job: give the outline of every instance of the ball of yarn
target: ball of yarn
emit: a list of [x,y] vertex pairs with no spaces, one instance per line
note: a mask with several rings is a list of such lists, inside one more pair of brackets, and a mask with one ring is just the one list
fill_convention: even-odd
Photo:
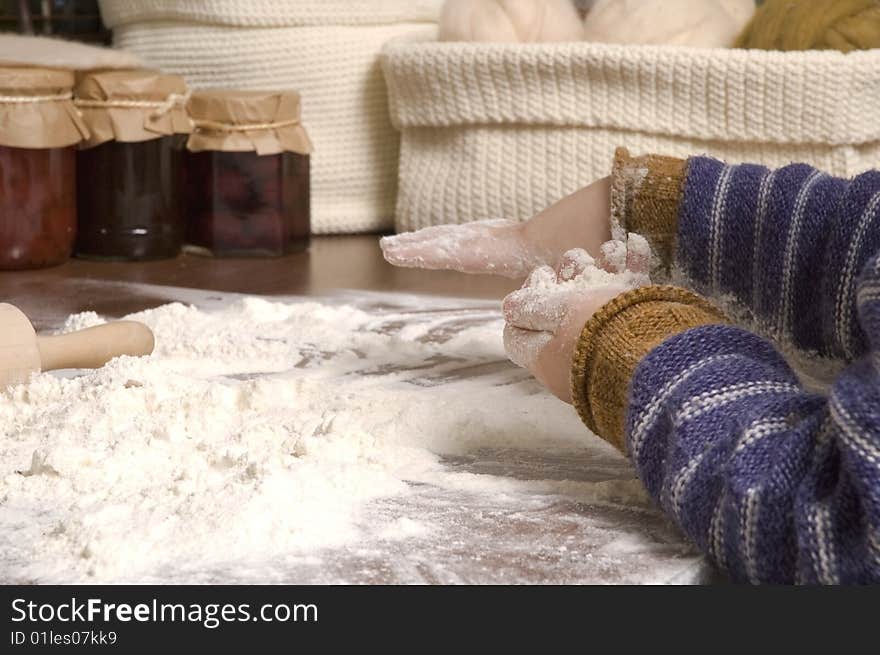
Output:
[[583,26],[580,16],[571,0],[447,0],[441,13],[439,24],[439,40],[444,41],[538,42],[582,40]]
[[831,49],[846,52],[862,49],[880,48],[880,0],[765,0],[736,42],[736,47],[788,51],[818,49]]
[[642,0],[596,0],[584,21],[585,38],[590,41],[627,44],[665,44],[701,47],[729,47],[755,12],[754,0]]

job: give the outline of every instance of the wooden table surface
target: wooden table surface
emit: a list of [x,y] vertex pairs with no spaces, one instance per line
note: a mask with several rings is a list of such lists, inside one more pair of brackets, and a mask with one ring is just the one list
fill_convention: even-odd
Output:
[[157,306],[167,301],[163,298],[133,294],[130,288],[119,286],[115,293],[112,286],[95,282],[120,282],[172,286],[261,295],[318,295],[341,289],[402,292],[473,298],[501,298],[519,285],[513,281],[498,277],[466,275],[452,272],[425,271],[396,268],[383,261],[376,235],[315,237],[309,252],[275,259],[216,259],[185,254],[173,260],[139,263],[109,263],[74,260],[56,268],[19,272],[0,272],[0,300],[17,305],[30,317],[38,329],[53,326],[69,314],[89,310],[108,316],[119,316]]

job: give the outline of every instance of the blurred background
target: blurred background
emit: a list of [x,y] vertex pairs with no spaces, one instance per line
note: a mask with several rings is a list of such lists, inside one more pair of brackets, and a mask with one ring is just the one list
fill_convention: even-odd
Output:
[[0,0],[0,31],[42,35],[56,35],[89,43],[102,44],[109,44],[111,40],[111,32],[105,29],[101,20],[97,0]]

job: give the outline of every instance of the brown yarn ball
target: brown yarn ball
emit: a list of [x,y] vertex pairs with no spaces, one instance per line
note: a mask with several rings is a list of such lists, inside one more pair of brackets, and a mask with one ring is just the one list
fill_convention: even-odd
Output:
[[735,47],[757,49],[790,51],[824,49],[846,52],[865,49],[880,48],[880,0],[765,0],[737,40]]

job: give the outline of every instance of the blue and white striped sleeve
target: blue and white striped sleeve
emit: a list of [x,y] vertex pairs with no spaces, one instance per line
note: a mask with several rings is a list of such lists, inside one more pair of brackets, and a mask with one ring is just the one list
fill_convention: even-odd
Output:
[[865,353],[838,377],[827,396],[808,393],[771,343],[743,329],[722,325],[701,326],[674,336],[651,351],[638,365],[631,383],[626,423],[627,449],[648,491],[691,540],[735,580],[759,583],[880,583],[880,294],[880,255],[863,265],[861,278],[854,285],[858,322],[865,339]]
[[729,165],[706,157],[689,158],[678,212],[676,263],[696,291],[714,297],[733,297],[740,307],[749,311],[757,324],[769,334],[807,351],[852,361],[866,350],[865,334],[855,316],[856,279],[869,257],[880,249],[880,171],[871,171],[849,180],[829,176],[806,164],[795,164],[774,170],[754,165]]

